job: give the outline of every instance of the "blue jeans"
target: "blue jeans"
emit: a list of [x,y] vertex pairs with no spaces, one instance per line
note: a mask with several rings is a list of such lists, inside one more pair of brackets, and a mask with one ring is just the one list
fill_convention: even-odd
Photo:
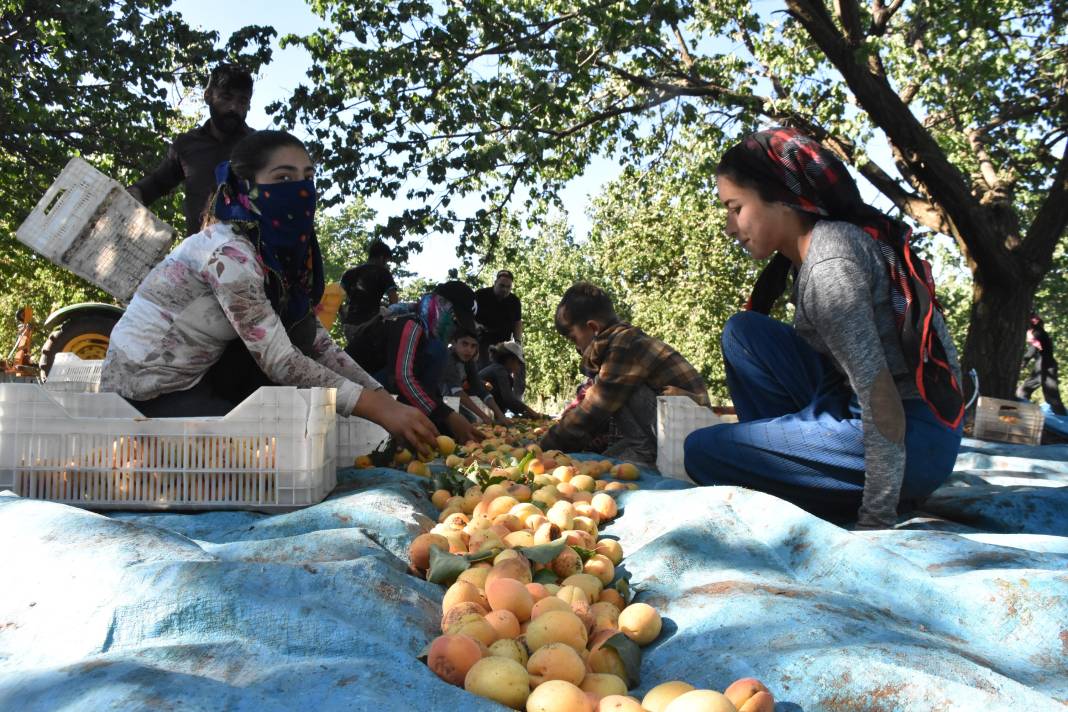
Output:
[[[853,519],[860,505],[864,482],[863,426],[856,396],[828,359],[817,353],[789,326],[758,313],[744,312],[734,315],[725,325],[722,342],[728,386],[740,423],[713,426],[690,433],[684,445],[685,469],[695,482],[705,485],[739,485],[773,494],[824,518],[841,521]],[[906,466],[900,499],[907,507],[926,497],[944,482],[953,469],[961,437],[961,428],[950,429],[941,424],[921,399],[907,399],[903,403],[906,419]]]

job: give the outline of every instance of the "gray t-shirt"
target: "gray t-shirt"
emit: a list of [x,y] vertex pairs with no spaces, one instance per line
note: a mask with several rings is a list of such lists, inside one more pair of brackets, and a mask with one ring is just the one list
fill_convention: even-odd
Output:
[[[896,512],[905,466],[905,442],[888,439],[880,429],[878,406],[873,407],[873,390],[880,372],[888,368],[901,400],[919,398],[919,393],[901,350],[897,326],[890,300],[889,279],[876,242],[861,229],[849,223],[821,221],[814,228],[807,254],[794,282],[793,299],[796,306],[794,326],[798,334],[817,351],[830,357],[837,369],[846,376],[858,399],[861,409],[865,455],[865,483],[858,523],[871,526],[892,526],[896,521]],[[932,323],[958,379],[960,374],[956,351],[941,316],[936,313]]]

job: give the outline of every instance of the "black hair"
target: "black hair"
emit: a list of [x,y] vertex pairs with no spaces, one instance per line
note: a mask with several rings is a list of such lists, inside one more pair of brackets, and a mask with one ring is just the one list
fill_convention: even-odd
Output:
[[565,292],[556,310],[554,321],[557,331],[562,335],[566,336],[571,326],[592,320],[600,322],[606,326],[616,323],[618,319],[611,298],[603,289],[589,282],[577,282]]
[[506,269],[502,269],[497,272],[495,277],[495,281],[499,279],[503,276],[506,276],[514,281],[514,276],[511,271]]
[[726,151],[721,157],[716,169],[716,176],[724,176],[741,187],[754,190],[764,202],[775,202],[779,201],[770,187],[782,182],[781,177],[772,170],[767,160],[748,149],[743,140]]
[[255,174],[262,170],[268,163],[273,152],[280,148],[288,146],[298,147],[306,151],[303,143],[297,138],[286,131],[274,130],[265,130],[252,133],[238,142],[232,150],[230,158],[231,166],[234,172],[238,177],[255,183]]
[[233,63],[220,63],[211,70],[205,91],[220,90],[232,90],[252,92],[253,88],[253,79],[251,73],[243,66]]
[[392,251],[383,241],[375,239],[371,242],[368,248],[368,259],[380,259],[388,262],[392,256]]

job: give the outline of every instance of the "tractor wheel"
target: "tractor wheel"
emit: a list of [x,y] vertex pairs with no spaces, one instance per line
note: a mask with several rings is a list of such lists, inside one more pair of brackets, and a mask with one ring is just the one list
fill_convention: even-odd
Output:
[[42,348],[39,364],[42,375],[45,379],[57,353],[66,352],[72,353],[84,360],[97,360],[105,358],[112,329],[119,319],[118,315],[95,314],[75,315],[64,321],[49,335]]

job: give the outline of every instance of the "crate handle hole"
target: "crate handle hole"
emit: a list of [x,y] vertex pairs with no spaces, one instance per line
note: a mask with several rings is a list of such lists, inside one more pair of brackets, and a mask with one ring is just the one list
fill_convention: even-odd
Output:
[[60,188],[45,207],[43,212],[46,216],[54,209],[62,197],[66,194],[67,190],[66,188]]

